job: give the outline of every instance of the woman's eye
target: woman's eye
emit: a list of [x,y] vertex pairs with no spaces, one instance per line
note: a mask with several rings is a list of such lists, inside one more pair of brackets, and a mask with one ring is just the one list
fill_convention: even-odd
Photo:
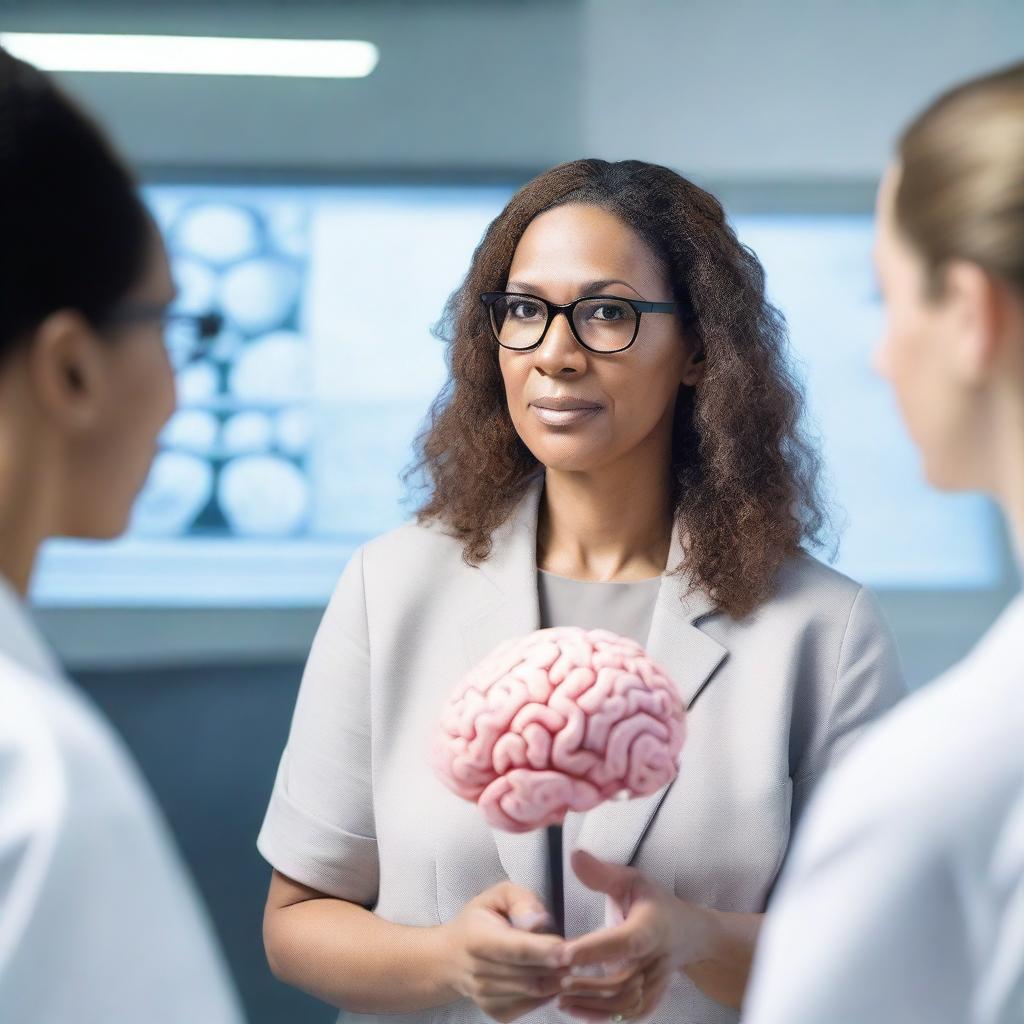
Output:
[[540,315],[540,308],[537,304],[523,301],[517,301],[512,304],[510,308],[511,315],[516,319],[522,320],[535,318]]
[[621,320],[625,315],[625,311],[621,306],[614,304],[604,304],[594,308],[591,314],[595,319],[609,321]]

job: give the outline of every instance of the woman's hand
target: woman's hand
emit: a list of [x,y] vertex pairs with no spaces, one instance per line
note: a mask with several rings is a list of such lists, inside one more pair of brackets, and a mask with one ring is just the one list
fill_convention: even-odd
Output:
[[471,999],[489,1016],[500,1022],[512,1021],[551,1000],[560,990],[560,982],[569,972],[559,964],[565,941],[560,936],[542,933],[542,929],[552,925],[550,916],[534,894],[509,882],[501,882],[470,901],[456,918],[443,926],[451,968],[447,983],[454,990]]
[[[583,885],[608,895],[615,918],[622,922],[566,943],[571,973],[559,1003],[560,1008],[587,1021],[599,1022],[620,1014],[622,1019],[635,1019],[651,1014],[662,998],[677,968],[703,958],[710,939],[709,921],[702,908],[680,901],[673,892],[650,880],[635,869],[601,861],[581,849],[572,852],[572,868]],[[605,965],[605,976],[593,977],[594,965]],[[575,973],[588,967],[587,976]]]

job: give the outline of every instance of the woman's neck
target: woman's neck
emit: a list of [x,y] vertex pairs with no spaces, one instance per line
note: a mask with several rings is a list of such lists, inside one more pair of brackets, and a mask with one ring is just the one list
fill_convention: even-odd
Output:
[[40,543],[21,542],[5,532],[0,532],[0,573],[11,585],[22,598],[27,598]]
[[1000,412],[998,420],[998,433],[990,448],[989,472],[993,479],[989,490],[997,500],[1005,517],[1015,548],[1015,553],[1022,577],[1024,577],[1024,356],[1018,362],[1003,373],[1002,379],[1008,383],[997,401]]
[[[1020,574],[1024,581],[1024,432],[1015,446],[1016,451],[1014,459],[1008,461],[1002,476],[1000,501],[1015,548],[1015,553]],[[1022,417],[1022,430],[1024,430],[1024,417]]]
[[27,596],[34,566],[40,547],[50,532],[49,504],[45,499],[43,466],[33,467],[34,457],[25,451],[24,434],[0,421],[0,572],[22,597]]
[[660,480],[650,474],[591,475],[546,470],[538,527],[538,567],[576,579],[629,581],[650,578],[661,574],[665,568],[671,541],[673,520],[668,479]]

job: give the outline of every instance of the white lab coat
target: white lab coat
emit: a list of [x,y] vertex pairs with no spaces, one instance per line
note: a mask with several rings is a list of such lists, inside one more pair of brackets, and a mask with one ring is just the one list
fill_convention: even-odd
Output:
[[767,916],[744,1009],[743,1024],[1024,1024],[1024,596],[1018,596],[971,654],[960,665],[901,704],[869,730],[815,796]]
[[30,622],[20,600],[6,581],[0,579],[0,1020],[5,1024],[242,1024],[241,1008],[205,913],[149,791],[119,738],[80,691],[67,680]]

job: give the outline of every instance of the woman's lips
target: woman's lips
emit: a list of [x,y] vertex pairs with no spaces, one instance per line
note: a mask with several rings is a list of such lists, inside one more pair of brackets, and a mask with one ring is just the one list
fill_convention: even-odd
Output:
[[559,410],[547,408],[531,404],[530,408],[539,420],[547,426],[568,426],[582,421],[591,418],[601,411],[601,407],[580,407],[569,409]]

